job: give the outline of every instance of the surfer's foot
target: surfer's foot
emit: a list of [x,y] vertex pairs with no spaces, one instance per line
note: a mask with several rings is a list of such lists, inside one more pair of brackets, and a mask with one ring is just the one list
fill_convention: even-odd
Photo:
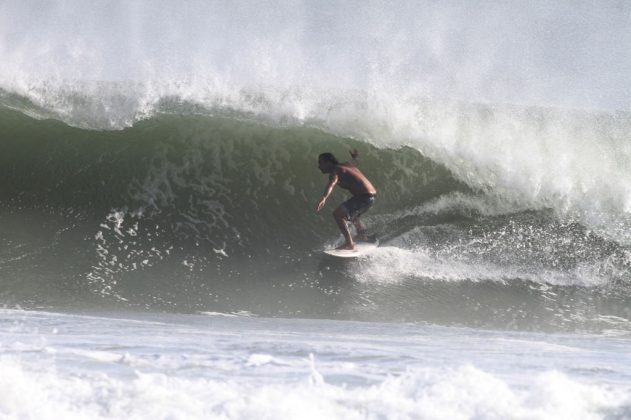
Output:
[[342,245],[341,245],[334,249],[339,250],[355,250],[355,248],[354,244],[350,244],[346,243]]

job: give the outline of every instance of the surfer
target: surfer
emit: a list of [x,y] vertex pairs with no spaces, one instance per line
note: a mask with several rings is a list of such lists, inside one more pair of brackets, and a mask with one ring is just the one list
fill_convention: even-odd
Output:
[[364,241],[369,240],[359,219],[373,204],[376,196],[376,189],[366,177],[357,167],[357,149],[350,150],[352,162],[339,163],[332,153],[321,153],[318,158],[318,165],[321,172],[329,174],[329,181],[325,189],[324,194],[317,205],[316,212],[320,212],[336,185],[351,192],[352,197],[337,207],[333,213],[334,218],[345,239],[345,243],[335,249],[342,250],[354,250],[355,246],[347,222],[352,222],[357,232],[357,239]]

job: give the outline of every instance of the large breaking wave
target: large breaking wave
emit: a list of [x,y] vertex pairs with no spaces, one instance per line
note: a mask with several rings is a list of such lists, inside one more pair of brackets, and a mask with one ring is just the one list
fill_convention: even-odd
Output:
[[[149,2],[107,9],[77,4],[4,4],[1,20],[34,22],[33,29],[2,25],[0,32],[0,137],[1,209],[0,294],[4,304],[25,306],[112,305],[182,311],[248,312],[265,315],[336,317],[356,319],[430,321],[508,327],[594,329],[628,329],[629,246],[631,242],[630,117],[628,110],[627,64],[623,54],[595,54],[602,40],[563,37],[556,28],[589,28],[606,39],[628,37],[624,17],[615,5],[588,6],[537,4],[533,7],[405,5],[283,6],[256,9],[211,3],[191,3],[189,9]],[[335,240],[337,231],[329,215],[317,215],[312,211],[326,181],[315,166],[316,155],[327,150],[344,157],[350,147],[361,150],[361,167],[379,189],[378,202],[365,219],[370,229],[381,238],[382,248],[369,258],[344,264],[326,259],[318,251]],[[559,66],[568,61],[585,70],[570,73]],[[546,42],[553,33],[558,44]]]
[[[2,207],[3,251],[0,258],[4,304],[28,306],[117,306],[175,311],[247,312],[262,315],[334,317],[381,320],[420,320],[481,325],[558,326],[589,329],[625,325],[630,256],[625,243],[599,233],[573,214],[539,204],[527,197],[520,200],[472,182],[411,147],[379,147],[364,141],[336,136],[312,127],[270,125],[235,117],[163,113],[121,130],[86,130],[51,119],[39,120],[5,107],[2,111]],[[343,157],[351,147],[361,150],[360,166],[379,188],[378,202],[365,219],[370,230],[381,238],[382,248],[369,258],[349,263],[328,260],[319,250],[339,237],[329,212],[314,214],[314,207],[327,179],[316,168],[315,157],[326,149]],[[344,195],[337,192],[332,202],[344,200]]]

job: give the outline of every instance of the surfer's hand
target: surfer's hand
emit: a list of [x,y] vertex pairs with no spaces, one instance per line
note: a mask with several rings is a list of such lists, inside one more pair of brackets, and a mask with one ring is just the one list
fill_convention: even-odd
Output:
[[352,159],[356,159],[359,153],[358,152],[356,148],[352,149],[349,152],[352,158]]
[[327,199],[323,198],[318,202],[316,209],[316,212],[319,212],[325,204],[326,200]]

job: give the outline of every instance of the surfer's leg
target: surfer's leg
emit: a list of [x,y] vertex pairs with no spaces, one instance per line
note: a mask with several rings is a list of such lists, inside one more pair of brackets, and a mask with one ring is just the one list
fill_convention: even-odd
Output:
[[336,249],[354,249],[354,245],[350,231],[347,224],[347,212],[345,208],[341,205],[332,213],[336,222],[345,239],[345,243]]
[[345,205],[348,211],[349,218],[355,227],[357,234],[357,240],[369,242],[369,238],[366,234],[365,230],[360,221],[360,216],[364,214],[373,204],[375,200],[374,195],[360,195],[354,197],[346,202]]
[[369,239],[367,235],[366,234],[365,230],[360,221],[360,220],[359,216],[358,216],[354,218],[352,222],[355,227],[357,234],[357,239],[361,241],[368,241]]

